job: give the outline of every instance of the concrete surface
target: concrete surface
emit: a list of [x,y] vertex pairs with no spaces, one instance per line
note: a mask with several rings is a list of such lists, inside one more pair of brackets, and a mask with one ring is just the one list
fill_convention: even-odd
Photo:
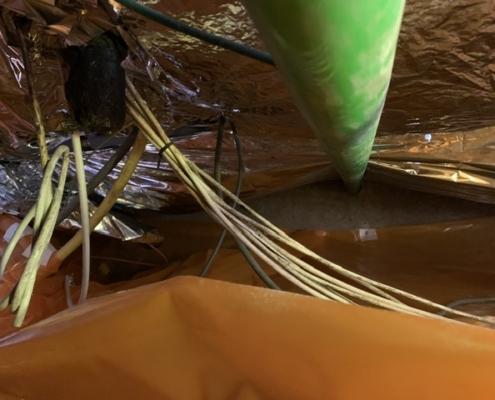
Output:
[[491,216],[495,216],[495,206],[483,204],[447,197],[407,190],[392,186],[367,182],[358,196],[349,194],[339,182],[322,182],[319,183],[267,196],[248,202],[261,214],[282,227],[295,229],[302,228],[324,228],[328,229],[349,228],[374,228],[386,226],[412,224],[422,224]]
[[[280,227],[290,229],[336,229],[359,228],[377,228],[386,226],[413,225],[495,216],[495,206],[403,189],[389,185],[367,182],[358,195],[350,195],[340,182],[327,181],[265,196],[247,201],[254,209]],[[168,220],[207,220],[210,218],[202,213],[182,215],[163,215],[152,213],[152,219],[161,218]]]

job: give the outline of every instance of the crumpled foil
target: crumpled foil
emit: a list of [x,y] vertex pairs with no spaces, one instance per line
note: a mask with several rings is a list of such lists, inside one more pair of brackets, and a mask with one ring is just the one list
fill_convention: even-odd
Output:
[[[38,160],[24,160],[21,162],[16,161],[4,163],[0,163],[0,179],[1,183],[0,198],[0,209],[4,212],[16,215],[25,214],[28,210],[36,201],[42,177],[40,164]],[[135,240],[143,237],[146,232],[137,224],[130,221],[124,221],[120,218],[112,214],[108,214],[95,228],[95,232],[118,239],[125,240]],[[80,228],[78,212],[73,212],[72,217],[63,221],[61,225],[63,228],[70,229]],[[96,208],[92,202],[89,202],[89,208],[91,214]]]
[[[490,138],[494,129],[495,17],[492,0],[408,0],[399,42],[394,72],[367,177],[411,188],[491,203],[495,203],[495,151]],[[210,122],[222,112],[234,121],[239,132],[246,169],[243,195],[257,195],[336,176],[330,164],[291,99],[275,68],[207,44],[149,21],[114,4],[128,30],[122,33],[132,53],[124,64],[162,123],[186,155],[204,169],[212,171],[217,127]],[[94,0],[67,1],[9,0],[2,3],[2,10],[24,15],[33,21],[29,35],[33,48],[33,75],[48,129],[54,132],[64,131],[64,122],[70,113],[63,92],[65,68],[58,51],[62,46],[82,44],[114,25],[111,15]],[[27,94],[23,60],[3,11],[4,24],[0,26],[0,152],[5,160],[35,158],[37,152],[30,100]],[[144,2],[156,9],[172,14],[201,28],[263,49],[261,41],[241,1],[154,0]],[[186,210],[195,206],[193,200],[165,162],[157,168],[158,152],[149,146],[135,174],[119,202],[125,206],[158,210]],[[233,188],[237,173],[237,153],[228,134],[224,139],[223,182]],[[88,176],[94,174],[109,157],[113,149],[95,152],[86,164]],[[119,165],[96,192],[103,197],[119,171]],[[9,193],[0,193],[0,209],[5,206]]]
[[474,201],[495,204],[495,127],[488,127],[474,130],[445,133],[424,133],[384,136],[377,138],[369,165],[367,175],[368,179],[386,182],[408,188],[423,191],[444,195],[448,195]]
[[[136,241],[144,238],[146,232],[139,224],[131,220],[126,219],[125,221],[112,213],[108,213],[95,228],[95,232],[117,239],[124,241]],[[60,226],[66,229],[81,229],[80,220],[80,216],[78,211],[74,211],[70,218],[65,219]],[[97,207],[93,203],[89,202],[89,212],[93,213]]]
[[[434,133],[417,133],[381,136],[376,138],[366,179],[385,182],[412,189],[452,196],[485,203],[495,203],[495,128],[489,127],[466,132]],[[316,139],[294,138],[287,144],[282,145],[269,140],[261,141],[257,138],[243,137],[243,152],[248,172],[244,182],[242,195],[249,196],[317,181],[337,177],[325,153],[320,147]],[[156,169],[157,151],[150,145],[121,199],[122,203],[136,208],[161,209],[165,207],[179,211],[195,206],[194,200],[182,186],[166,163],[162,164],[160,169]],[[214,161],[214,132],[205,132],[190,139],[175,142],[185,154],[197,162],[199,166],[210,172]],[[235,147],[224,143],[223,160],[224,184],[231,189],[235,186],[237,155]],[[102,153],[91,162],[95,173],[111,155]],[[98,190],[103,196],[109,188],[105,182]],[[149,186],[153,188],[160,187],[161,191],[147,190]]]

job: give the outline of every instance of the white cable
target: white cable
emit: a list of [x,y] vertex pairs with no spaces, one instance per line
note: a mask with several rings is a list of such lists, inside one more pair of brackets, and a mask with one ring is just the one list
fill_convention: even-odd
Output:
[[83,155],[79,132],[75,131],[72,135],[72,142],[75,161],[79,200],[80,206],[80,218],[83,234],[83,246],[82,269],[81,288],[80,290],[79,303],[84,302],[87,298],[90,275],[90,235],[91,231],[90,227],[88,203],[87,189],[87,185],[85,177]]

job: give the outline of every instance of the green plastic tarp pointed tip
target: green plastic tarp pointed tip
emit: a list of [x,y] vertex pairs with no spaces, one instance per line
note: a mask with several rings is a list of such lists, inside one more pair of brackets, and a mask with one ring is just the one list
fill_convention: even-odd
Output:
[[244,1],[277,65],[290,89],[297,104],[323,145],[342,178],[350,188],[355,188],[365,172],[390,80],[405,0],[246,0]]

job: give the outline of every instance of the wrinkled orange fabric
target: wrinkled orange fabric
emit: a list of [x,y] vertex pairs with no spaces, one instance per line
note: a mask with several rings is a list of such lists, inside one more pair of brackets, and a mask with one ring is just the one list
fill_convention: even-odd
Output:
[[[495,217],[469,221],[458,221],[440,224],[372,229],[329,231],[319,230],[293,232],[292,236],[321,255],[354,271],[444,304],[460,298],[494,296],[495,280],[495,254],[492,249],[495,238]],[[145,272],[135,279],[104,286],[92,281],[89,296],[94,297],[162,280],[172,275],[198,275],[209,254],[206,250],[214,245],[221,230],[215,224],[178,221],[169,221],[160,228],[160,232],[166,239],[162,249],[175,262],[161,270]],[[26,320],[26,326],[67,308],[63,283],[66,269],[53,276],[39,276]],[[216,279],[258,286],[262,284],[246,263],[241,253],[226,241],[226,249],[221,250],[213,265],[209,277]],[[97,235],[92,248],[94,254],[124,256],[130,247],[129,257],[138,257],[139,246],[106,239],[101,243]],[[13,331],[12,316],[8,311],[0,312],[0,338]],[[484,314],[495,315],[495,303],[469,306],[469,311]],[[272,270],[266,269],[275,281],[286,290],[297,291],[294,287],[278,276]],[[79,288],[74,286],[73,293],[76,301]],[[3,215],[0,219],[0,237],[2,233]],[[78,263],[71,271],[76,273],[80,268]]]
[[[255,288],[261,284],[239,252],[227,242],[213,265],[209,279],[176,277],[159,283],[171,275],[197,275],[204,263],[219,231],[212,224],[168,222],[162,229],[171,258],[178,260],[164,269],[146,272],[131,280],[105,285],[91,282],[90,293],[93,298],[85,305],[64,311],[0,340],[0,399],[85,399],[89,398],[150,399],[384,399],[493,399],[495,395],[495,331],[453,322],[446,323],[354,306],[345,306],[304,296]],[[495,285],[493,242],[495,238],[495,217],[478,220],[422,226],[338,231],[298,231],[291,235],[322,255],[353,270],[443,303],[462,297],[492,296]],[[62,271],[53,275],[40,274],[28,315],[27,324],[32,324],[66,308]],[[4,334],[12,331],[10,313],[0,313],[0,328]],[[469,310],[492,315],[493,306],[482,305]],[[127,244],[106,241],[103,247],[110,252],[112,242],[121,252]],[[268,270],[284,289],[295,290],[274,273]],[[249,284],[245,286],[217,280]]]
[[373,399],[407,399],[492,400],[495,396],[494,368],[495,364],[495,331],[453,322],[440,322],[355,306],[348,306],[304,296],[198,278],[175,278],[164,282],[94,299],[76,309],[66,311],[0,341],[0,391],[6,399],[217,399],[336,399],[340,400]]
[[[28,314],[26,320],[27,325],[54,313],[54,298],[59,297],[60,285],[46,284],[43,279],[57,272],[60,262],[53,257],[55,249],[51,244],[45,252],[46,259],[42,259],[42,264],[39,269],[37,275],[37,279],[41,280],[42,284],[37,286],[37,291],[40,286],[42,287],[38,290],[42,293],[45,300],[41,303],[34,301],[40,305],[32,308]],[[24,270],[27,258],[31,252],[32,232],[31,228],[27,228],[20,239],[11,256],[4,272],[0,278],[0,300],[4,299],[8,296],[12,294]],[[0,255],[4,252],[18,225],[21,221],[12,215],[2,214],[0,217]],[[14,315],[7,310],[4,310],[0,312],[0,337],[13,330]]]

